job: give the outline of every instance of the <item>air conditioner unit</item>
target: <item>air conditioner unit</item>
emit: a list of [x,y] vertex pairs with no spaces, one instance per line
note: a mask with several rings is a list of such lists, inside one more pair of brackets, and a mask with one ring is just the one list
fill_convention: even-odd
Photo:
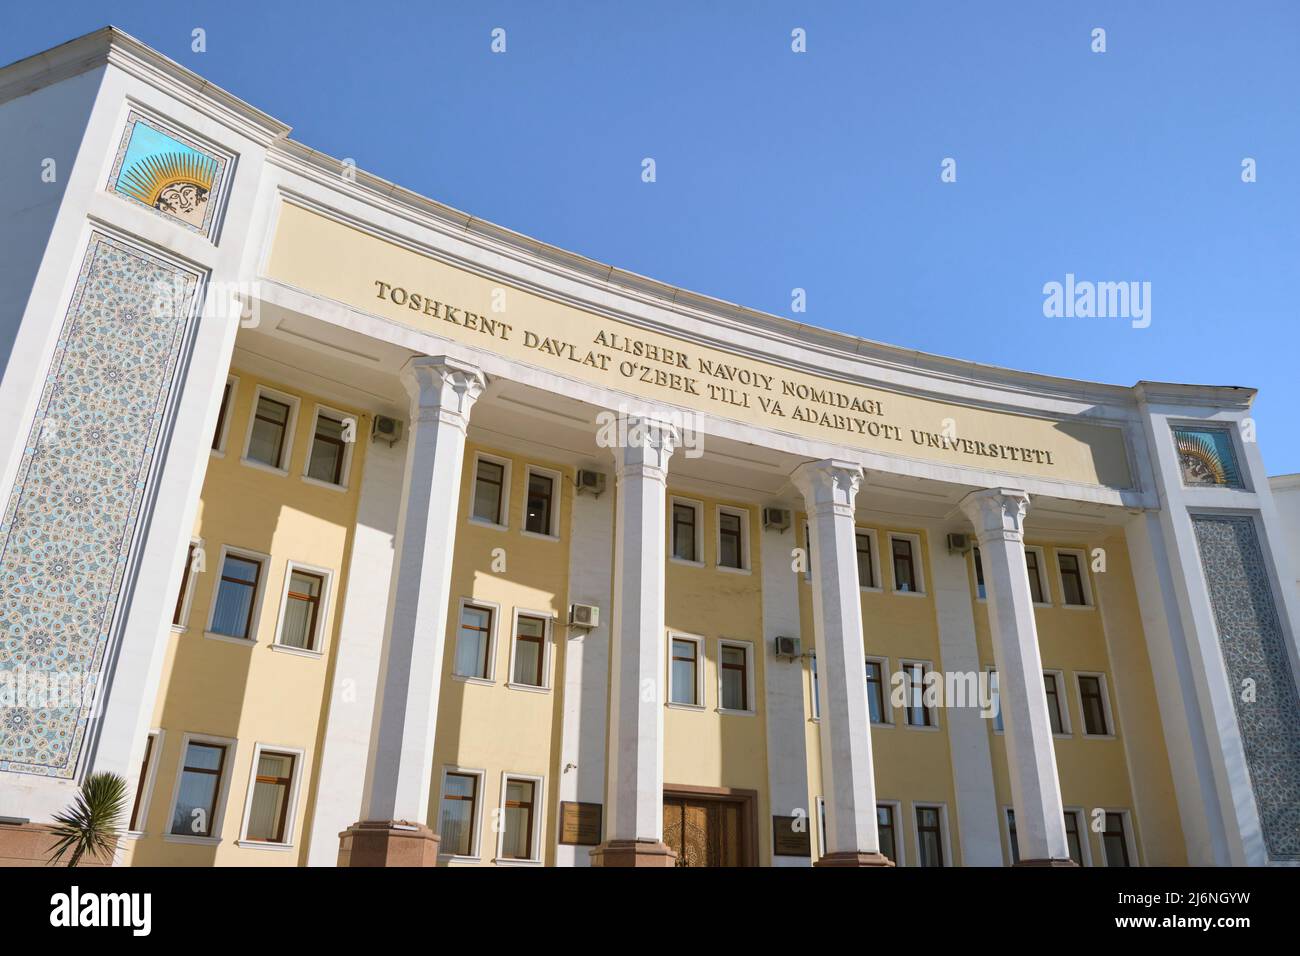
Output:
[[586,469],[581,469],[577,472],[576,481],[576,491],[579,495],[587,491],[597,498],[605,490],[606,474],[597,471]]
[[580,604],[571,604],[568,622],[570,626],[586,628],[594,628],[599,626],[599,606]]
[[789,529],[791,522],[791,512],[785,509],[775,508],[764,508],[762,513],[764,530],[770,529],[783,532]]
[[950,553],[959,553],[963,554],[971,549],[970,536],[963,533],[949,533],[947,536],[947,548]]
[[799,638],[784,636],[778,636],[774,638],[774,646],[775,654],[778,658],[783,657],[787,657],[793,659],[799,658],[801,654],[801,643]]
[[381,415],[377,415],[374,419],[372,430],[372,441],[385,440],[391,447],[402,437],[403,421]]

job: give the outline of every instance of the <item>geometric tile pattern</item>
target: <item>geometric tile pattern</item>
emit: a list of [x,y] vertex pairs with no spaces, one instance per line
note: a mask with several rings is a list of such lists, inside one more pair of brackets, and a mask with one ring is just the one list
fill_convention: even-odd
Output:
[[132,202],[149,208],[186,228],[206,236],[210,235],[227,167],[227,158],[209,151],[185,135],[133,111],[129,116],[112,168],[108,185],[109,191]]
[[193,273],[96,231],[91,238],[50,364],[10,497],[0,520],[0,688],[26,690],[23,697],[0,706],[0,769],[59,777],[73,777],[91,716],[90,699],[66,694],[80,682],[97,682],[104,667],[129,561],[141,524],[141,508],[149,492],[164,418],[172,398],[198,279]]
[[[1269,858],[1275,861],[1300,861],[1300,702],[1269,579],[1252,517],[1193,515],[1193,523],[1210,596],[1244,750]],[[1253,685],[1253,701],[1244,690]]]

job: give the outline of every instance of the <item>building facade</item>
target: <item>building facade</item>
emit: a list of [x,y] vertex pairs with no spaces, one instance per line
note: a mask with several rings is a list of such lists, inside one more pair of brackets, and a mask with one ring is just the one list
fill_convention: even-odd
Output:
[[122,775],[135,797],[116,862],[129,865],[1262,865],[1300,862],[1300,602],[1293,559],[1252,432],[1252,389],[1143,382],[1128,388],[1008,371],[872,343],[709,299],[567,253],[440,205],[292,141],[287,127],[120,32],[109,28],[0,70],[4,377],[0,387],[0,678],[0,861],[42,862],[50,821],[93,771]]

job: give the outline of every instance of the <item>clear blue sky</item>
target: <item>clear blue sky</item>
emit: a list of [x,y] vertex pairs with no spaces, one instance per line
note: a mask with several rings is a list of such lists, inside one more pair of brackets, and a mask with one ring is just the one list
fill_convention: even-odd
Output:
[[[758,309],[791,316],[791,289],[807,289],[807,322],[895,344],[999,365],[1128,385],[1140,379],[1255,386],[1259,435],[1269,473],[1300,472],[1297,302],[1300,241],[1300,2],[1087,2],[701,3],[491,2],[457,4],[356,0],[294,4],[239,0],[203,4],[61,0],[58,4],[8,3],[0,17],[0,62],[10,62],[111,22],[294,127],[294,138],[457,208],[602,261]],[[1098,281],[1150,281],[1152,325],[1136,330],[1124,319],[1044,318],[1042,286],[1067,274]],[[944,157],[957,159],[957,183],[939,182]],[[1107,53],[1090,52],[1092,28],[1107,30]],[[808,53],[791,53],[790,32],[806,29]],[[506,29],[507,53],[490,52],[492,28]],[[1241,182],[1242,158],[1256,159],[1258,182]],[[207,30],[207,53],[190,51],[193,28]],[[640,181],[644,157],[657,161],[657,183]]]

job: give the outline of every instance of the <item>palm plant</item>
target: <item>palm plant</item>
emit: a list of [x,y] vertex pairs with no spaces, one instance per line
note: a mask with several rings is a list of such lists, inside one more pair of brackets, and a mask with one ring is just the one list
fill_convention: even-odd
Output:
[[55,815],[54,834],[56,838],[49,863],[54,864],[63,854],[68,853],[67,867],[76,867],[84,855],[103,856],[113,853],[120,833],[120,821],[127,807],[129,796],[128,783],[123,777],[108,772],[93,773],[83,785],[73,806]]

